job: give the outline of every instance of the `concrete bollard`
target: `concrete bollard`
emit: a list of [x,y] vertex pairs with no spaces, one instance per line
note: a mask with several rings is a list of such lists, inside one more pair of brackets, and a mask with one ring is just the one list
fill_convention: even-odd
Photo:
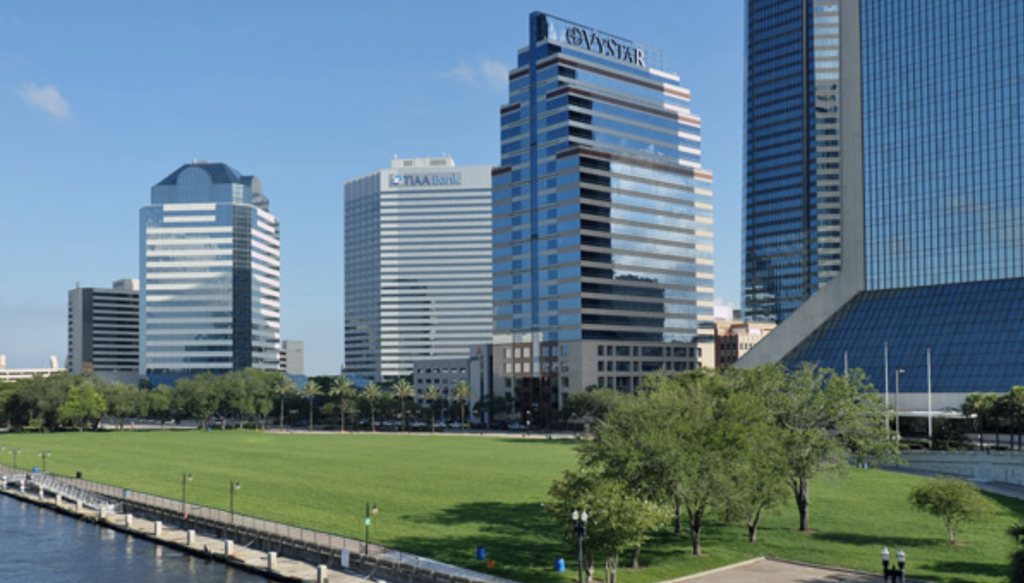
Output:
[[317,583],[328,583],[328,569],[326,565],[321,564],[317,566]]
[[227,538],[224,542],[224,553],[225,557],[229,557],[233,554],[234,550],[233,545],[234,547],[233,541]]
[[195,543],[196,534],[195,530],[189,529],[186,533],[186,544],[190,546]]
[[133,515],[129,513],[125,515],[125,526],[130,529],[133,525]]
[[43,486],[39,486],[38,491],[38,495],[40,499],[41,500],[45,498],[45,489]]
[[106,507],[101,507],[99,510],[99,519],[102,520],[106,520],[108,511]]
[[272,551],[267,552],[267,569],[272,571],[277,569],[277,553]]
[[80,514],[81,514],[83,509],[82,507],[82,503],[80,500],[76,500],[75,505],[76,503],[76,512]]
[[157,537],[161,537],[162,535],[162,526],[163,526],[161,521],[155,521],[154,524],[154,536]]
[[55,497],[55,503],[59,508],[62,504],[62,495],[58,494]]

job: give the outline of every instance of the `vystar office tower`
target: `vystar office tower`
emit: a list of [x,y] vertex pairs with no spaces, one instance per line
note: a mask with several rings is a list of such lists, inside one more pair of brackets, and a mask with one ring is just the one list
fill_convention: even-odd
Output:
[[661,369],[682,370],[697,367],[698,353],[693,341],[701,326],[713,320],[712,173],[701,166],[701,121],[690,109],[690,94],[676,74],[664,71],[662,53],[622,37],[539,12],[529,16],[529,44],[518,52],[518,65],[509,73],[509,102],[501,108],[501,165],[493,173],[494,251],[494,391],[515,395],[522,420],[546,426],[569,394],[593,385],[635,391],[645,374]]

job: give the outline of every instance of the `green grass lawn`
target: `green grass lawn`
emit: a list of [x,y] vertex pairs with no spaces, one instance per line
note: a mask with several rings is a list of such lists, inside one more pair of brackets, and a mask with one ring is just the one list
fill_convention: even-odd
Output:
[[[38,450],[51,450],[46,469],[69,476],[80,470],[89,479],[179,500],[182,471],[195,475],[188,488],[188,502],[227,509],[231,479],[243,483],[235,498],[235,512],[362,539],[365,503],[376,503],[380,509],[370,533],[373,542],[480,570],[487,570],[475,557],[476,546],[486,546],[489,559],[497,561],[496,574],[522,581],[564,583],[575,579],[575,546],[561,541],[558,528],[542,509],[551,482],[575,463],[574,442],[449,435],[271,434],[248,432],[157,431],[31,435],[0,435],[0,446],[21,448],[18,467],[39,466]],[[704,533],[705,557],[691,556],[688,537],[662,532],[642,550],[642,570],[619,569],[624,583],[660,581],[762,555],[878,572],[883,543],[895,554],[900,547],[908,553],[908,577],[948,582],[1002,582],[1014,543],[1004,532],[1024,511],[1024,502],[991,495],[993,514],[983,522],[964,526],[959,537],[964,546],[948,546],[941,520],[914,511],[907,501],[908,491],[922,478],[873,470],[852,470],[846,479],[817,479],[811,486],[811,533],[796,532],[797,515],[792,503],[765,517],[757,544],[747,543],[745,526],[710,523]],[[565,557],[569,570],[559,575],[551,568],[558,557]],[[3,453],[0,462],[10,466],[13,456]]]

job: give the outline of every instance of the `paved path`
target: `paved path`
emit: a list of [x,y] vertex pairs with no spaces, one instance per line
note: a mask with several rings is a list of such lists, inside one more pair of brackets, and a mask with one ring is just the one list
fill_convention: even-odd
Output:
[[663,583],[836,583],[881,583],[884,579],[879,575],[805,565],[769,559],[756,559]]

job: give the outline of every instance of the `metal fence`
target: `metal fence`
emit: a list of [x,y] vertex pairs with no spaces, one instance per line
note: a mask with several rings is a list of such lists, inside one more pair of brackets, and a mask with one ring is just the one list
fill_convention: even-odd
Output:
[[[29,476],[45,476],[45,484],[61,483],[67,487],[101,496],[111,503],[122,507],[124,512],[145,513],[156,515],[170,524],[178,524],[184,529],[230,532],[237,542],[242,543],[246,537],[266,541],[271,544],[287,545],[333,557],[340,557],[343,551],[390,561],[410,568],[426,570],[471,582],[490,583],[514,583],[508,580],[370,543],[324,532],[302,528],[209,507],[198,505],[82,479],[45,474],[29,474]],[[0,472],[11,473],[16,471],[0,465]],[[17,474],[25,474],[24,470],[17,470]]]

